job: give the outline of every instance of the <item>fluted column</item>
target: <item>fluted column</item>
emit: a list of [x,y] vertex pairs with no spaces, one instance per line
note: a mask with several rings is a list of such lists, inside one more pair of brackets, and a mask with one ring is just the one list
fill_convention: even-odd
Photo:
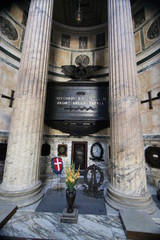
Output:
[[132,24],[130,0],[108,0],[108,12],[109,44],[109,59],[110,89],[110,106],[111,140],[111,167],[110,171],[111,181],[107,191],[106,200],[111,206],[119,210],[121,209],[134,208],[150,213],[154,211],[154,206],[150,195],[147,190],[145,167],[144,152],[139,105],[140,101],[138,93],[138,86],[136,65],[134,41]]
[[38,200],[42,197],[41,186],[41,182],[39,179],[39,169],[40,157],[41,141],[44,119],[44,110],[46,94],[48,63],[50,40],[53,6],[53,0],[31,0],[28,18],[25,35],[19,72],[14,105],[13,113],[11,121],[7,154],[4,171],[3,181],[0,187],[0,198],[6,200],[18,203],[19,207],[30,204]]

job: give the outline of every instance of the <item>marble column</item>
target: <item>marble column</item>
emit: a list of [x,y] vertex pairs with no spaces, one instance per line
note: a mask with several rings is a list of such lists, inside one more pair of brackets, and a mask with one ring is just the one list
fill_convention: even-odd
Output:
[[7,154],[4,171],[3,181],[0,187],[0,199],[16,203],[20,206],[28,205],[39,200],[42,196],[41,182],[39,178],[41,140],[43,131],[44,117],[44,111],[46,95],[47,78],[48,70],[48,64],[50,41],[50,35],[52,22],[53,0],[31,0],[23,47],[17,85],[16,90],[16,94],[10,128]]
[[107,203],[114,208],[119,210],[128,208],[132,209],[142,210],[150,213],[154,212],[155,208],[147,188],[145,168],[144,151],[142,133],[140,114],[140,101],[138,91],[138,83],[137,76],[135,52],[133,30],[131,12],[130,0],[108,0],[108,17],[109,39],[109,59],[110,89],[110,106],[111,140],[111,155],[110,178],[110,184],[107,191],[106,198]]

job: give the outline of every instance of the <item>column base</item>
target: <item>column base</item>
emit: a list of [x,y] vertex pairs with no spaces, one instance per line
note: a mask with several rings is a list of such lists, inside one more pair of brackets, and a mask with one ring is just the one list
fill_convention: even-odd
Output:
[[113,208],[117,210],[129,210],[133,209],[134,210],[146,212],[146,213],[151,214],[155,212],[156,208],[155,204],[154,203],[150,194],[148,193],[144,196],[139,197],[122,194],[113,189],[111,186],[109,186],[105,197],[105,201]]
[[27,189],[14,191],[5,190],[1,185],[0,188],[0,200],[17,205],[19,208],[22,207],[30,205],[36,202],[42,198],[43,196],[42,188],[42,184],[41,181],[37,181],[39,182],[32,187]]

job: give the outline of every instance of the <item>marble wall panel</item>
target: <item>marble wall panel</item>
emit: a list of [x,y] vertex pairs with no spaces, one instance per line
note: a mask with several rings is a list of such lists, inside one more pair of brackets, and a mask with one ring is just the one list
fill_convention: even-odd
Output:
[[51,38],[51,43],[52,43],[57,46],[61,46],[61,32],[54,29],[53,25],[52,27]]
[[10,124],[12,112],[12,108],[7,109],[3,107],[1,107],[0,110],[0,130],[3,131],[9,131]]
[[1,98],[2,94],[9,96],[10,96],[11,92],[11,90],[15,90],[16,83],[17,81],[18,71],[15,69],[7,65],[2,62],[0,62],[0,73],[1,79],[0,86],[0,131],[9,131],[9,128],[12,111],[12,108],[9,107],[9,99],[3,98],[2,97]]
[[134,36],[135,46],[136,54],[140,53],[141,51],[142,53],[142,47],[141,40],[140,31],[139,31],[135,33]]
[[91,33],[88,37],[88,49],[95,49],[96,47],[96,35],[91,35]]
[[95,65],[108,66],[109,64],[109,57],[108,53],[109,55],[108,48],[104,48],[106,49],[100,50],[95,52]]
[[70,47],[72,49],[79,49],[79,37],[75,35],[73,35],[71,36]]
[[20,6],[18,6],[14,3],[12,3],[10,10],[10,12],[11,16],[15,19],[20,23],[22,23],[23,19],[23,10],[18,7]]
[[0,75],[1,77],[0,86],[5,89],[8,90],[12,89],[13,90],[15,89],[16,81],[17,83],[18,70],[15,69],[9,66],[2,62],[0,62]]
[[[151,91],[152,97],[152,98],[157,97],[157,93],[160,92],[160,83],[159,79],[160,73],[160,66],[158,63],[157,65],[150,69],[138,75],[139,80],[140,94],[140,101],[148,99],[148,92]],[[146,103],[141,104],[141,113],[142,125],[143,133],[146,134],[160,134],[160,120],[159,122],[160,117],[160,113],[159,108],[160,101],[159,99],[152,102],[153,108],[154,109],[149,109],[149,105],[148,102]]]
[[51,47],[50,50],[49,64],[53,64],[52,65],[61,67],[63,65],[70,65],[71,53],[70,51],[66,51],[58,48]]
[[152,113],[146,110],[142,110],[141,112],[142,126],[143,133],[148,134],[160,134],[160,125],[159,121],[160,117],[160,113],[153,109],[149,111],[152,111]]

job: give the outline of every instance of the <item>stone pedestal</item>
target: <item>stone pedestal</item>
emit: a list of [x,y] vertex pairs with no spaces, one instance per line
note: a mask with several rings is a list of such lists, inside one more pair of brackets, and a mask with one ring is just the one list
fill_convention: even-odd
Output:
[[22,53],[17,85],[16,94],[10,128],[7,155],[4,171],[3,181],[0,187],[0,198],[7,201],[16,202],[20,206],[27,205],[39,200],[42,196],[41,187],[41,183],[39,180],[39,167],[41,146],[41,142],[44,120],[44,110],[45,104],[48,69],[48,63],[50,40],[50,36],[52,20],[53,0],[41,1],[43,0],[31,0],[27,24]]
[[138,86],[136,64],[134,42],[131,13],[130,0],[108,0],[108,16],[109,38],[109,59],[110,89],[110,106],[111,140],[111,155],[110,174],[111,182],[108,188],[106,198],[107,203],[116,209],[125,209],[129,208],[142,210],[150,213],[154,212],[155,208],[150,195],[147,189],[145,168],[144,151],[139,107],[140,101],[138,93]]
[[73,211],[73,213],[67,213],[67,209],[66,207],[63,211],[61,219],[62,224],[63,223],[77,223],[78,221],[78,209],[74,208]]

